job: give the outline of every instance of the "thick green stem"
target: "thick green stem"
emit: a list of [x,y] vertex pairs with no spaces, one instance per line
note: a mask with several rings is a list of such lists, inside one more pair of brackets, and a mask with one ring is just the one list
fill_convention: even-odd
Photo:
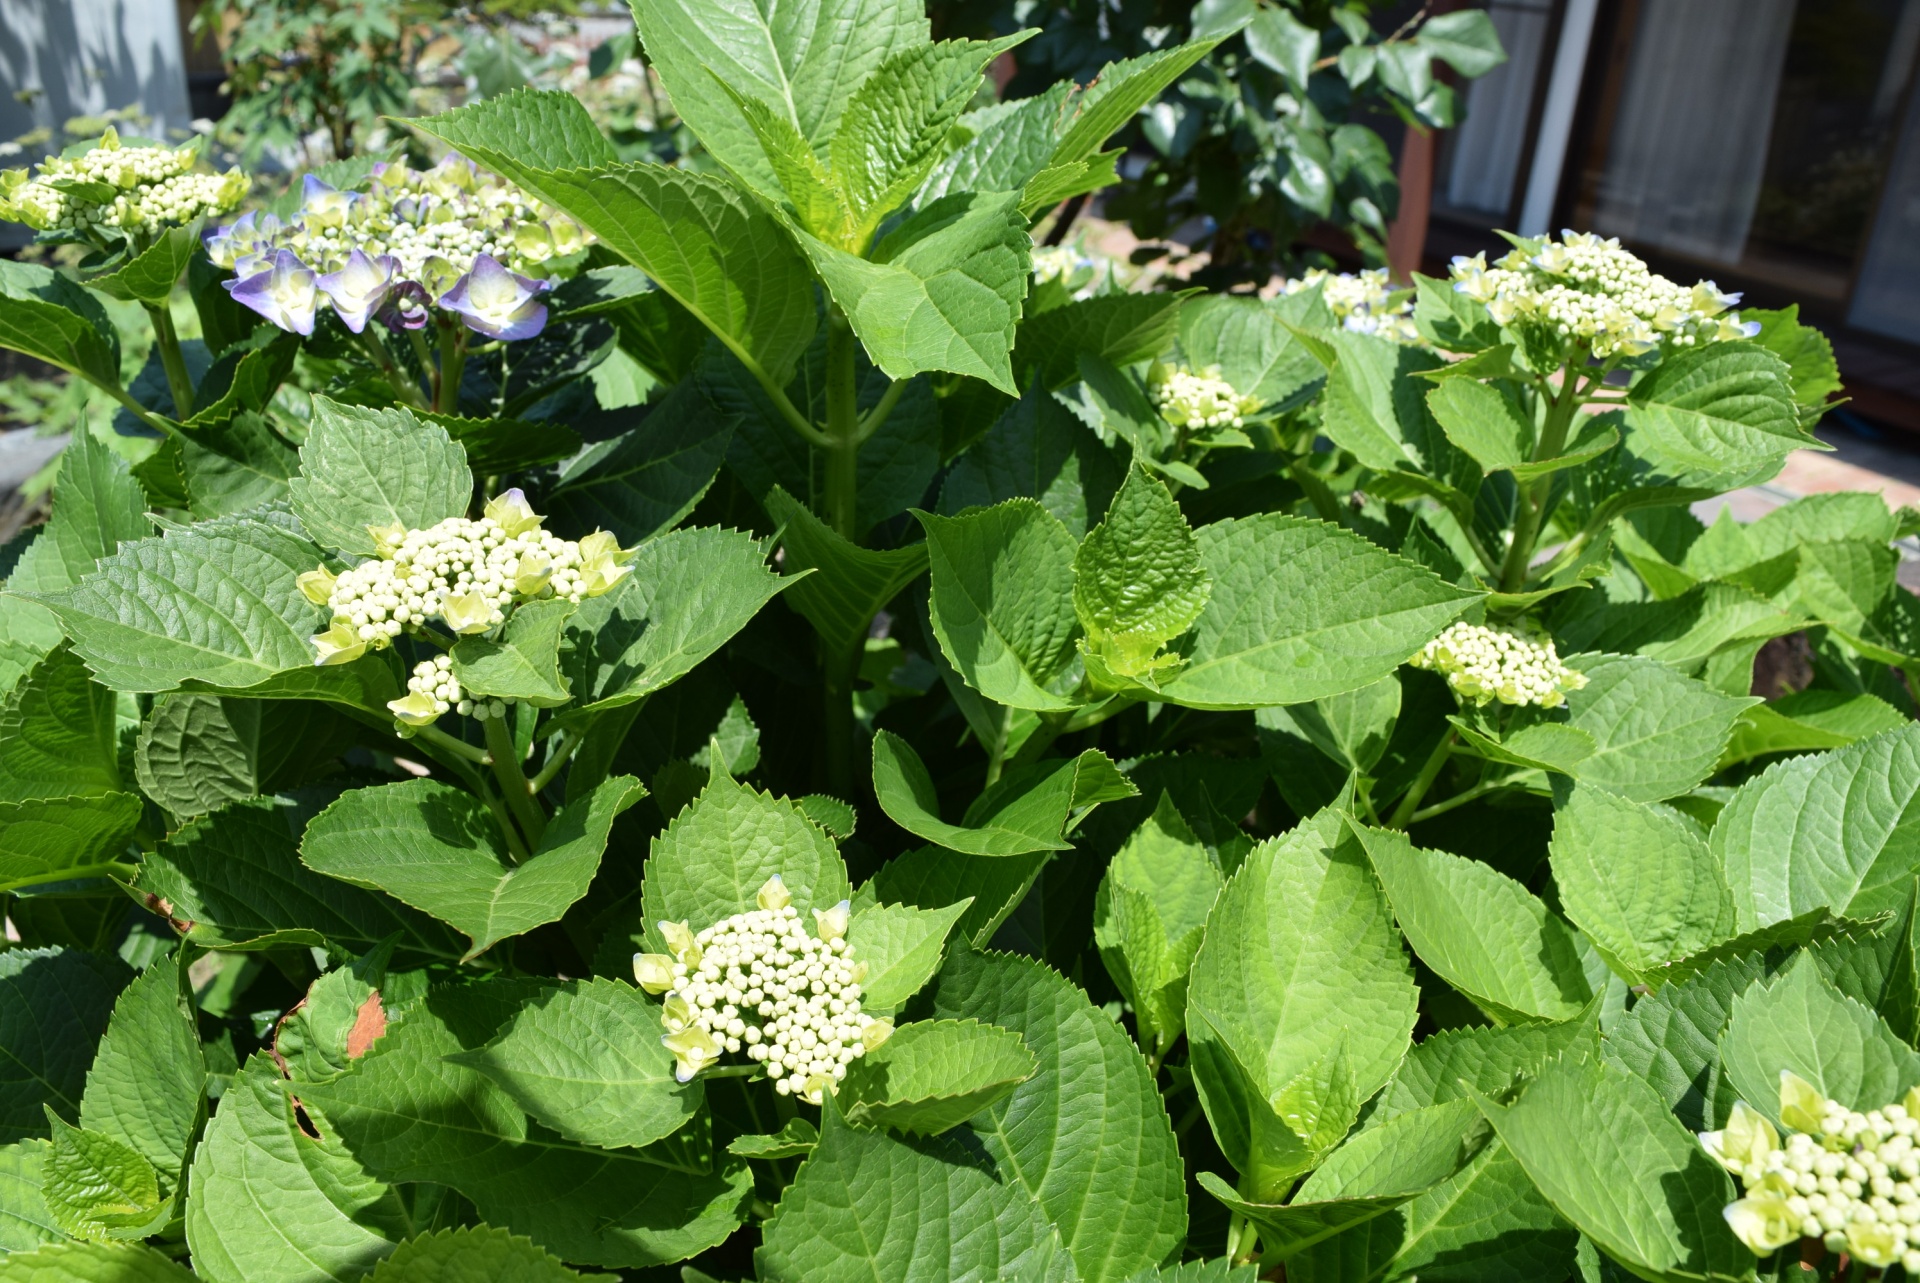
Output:
[[557,775],[579,746],[582,738],[581,733],[569,733],[559,747],[551,752],[548,760],[530,782],[530,789],[535,794],[540,793]]
[[454,737],[434,726],[416,728],[415,738],[430,744],[444,752],[457,756],[478,765],[486,765],[490,762],[487,752]]
[[825,401],[827,414],[826,506],[829,523],[835,531],[850,542],[857,542],[856,508],[858,487],[858,456],[860,428],[857,404],[856,364],[857,342],[846,316],[837,306],[831,306],[827,318]]
[[1436,779],[1447,761],[1457,735],[1455,730],[1449,729],[1448,733],[1438,742],[1388,821],[1388,828],[1404,829],[1415,814],[1421,801]]
[[853,799],[855,782],[854,759],[855,720],[853,706],[853,684],[862,651],[856,650],[850,656],[826,653],[823,642],[822,658],[824,705],[823,710],[828,792],[845,799]]
[[440,413],[455,414],[458,410],[460,389],[467,349],[465,326],[445,325],[440,330],[440,350],[435,387],[434,410]]
[[[1537,478],[1521,488],[1514,532],[1501,575],[1501,590],[1510,593],[1519,591],[1525,582],[1545,513],[1545,508],[1553,480],[1549,474]],[[1533,457],[1535,463],[1556,458],[1563,452],[1572,422],[1581,404],[1578,373],[1570,365],[1564,372],[1561,387],[1550,401]]]
[[360,344],[379,369],[402,401],[417,408],[428,408],[419,386],[403,372],[387,350],[373,327],[368,325],[359,336]]
[[194,391],[181,348],[180,341],[167,305],[163,303],[147,306],[174,407],[174,419],[184,421],[194,412]]
[[529,849],[537,847],[544,832],[545,818],[533,797],[526,778],[522,771],[512,733],[503,717],[490,717],[485,720],[485,733],[493,770],[507,806],[526,838]]

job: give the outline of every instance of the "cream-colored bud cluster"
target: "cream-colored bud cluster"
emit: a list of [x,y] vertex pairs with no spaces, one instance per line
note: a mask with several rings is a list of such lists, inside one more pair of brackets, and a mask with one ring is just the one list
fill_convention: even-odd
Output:
[[636,981],[649,992],[665,994],[662,1043],[675,1055],[677,1079],[685,1083],[725,1054],[743,1054],[762,1065],[780,1095],[795,1095],[816,1105],[844,1078],[848,1064],[889,1037],[892,1023],[863,1014],[860,1001],[867,965],[854,959],[846,936],[850,915],[848,902],[813,912],[817,935],[810,935],[777,874],[758,891],[757,909],[733,915],[694,934],[686,922],[661,924],[671,954],[635,954]]
[[1754,336],[1760,327],[1729,311],[1741,296],[1721,292],[1711,280],[1686,287],[1656,274],[1615,239],[1563,230],[1559,242],[1546,237],[1535,252],[1516,248],[1488,267],[1484,254],[1453,259],[1451,270],[1455,291],[1485,306],[1496,324],[1541,326],[1564,344],[1583,344],[1595,357],[1637,356],[1663,346],[1679,347]]
[[331,607],[330,629],[314,637],[318,664],[347,663],[369,649],[385,649],[403,631],[439,618],[457,635],[484,634],[503,624],[510,609],[521,601],[558,597],[574,602],[608,592],[630,573],[631,552],[620,549],[614,536],[600,531],[580,541],[564,540],[543,529],[518,489],[490,501],[480,520],[450,517],[429,528],[368,527],[379,555],[334,577],[323,567],[299,576],[300,587],[312,601]]
[[1304,293],[1319,287],[1323,299],[1335,318],[1349,331],[1372,334],[1398,343],[1416,345],[1423,341],[1412,319],[1415,298],[1410,290],[1396,288],[1389,280],[1387,269],[1381,268],[1352,273],[1330,273],[1322,269],[1309,269],[1302,277],[1283,282],[1283,292],[1290,295]]
[[1549,709],[1563,704],[1567,693],[1584,688],[1588,677],[1561,664],[1551,639],[1542,634],[1531,634],[1512,628],[1491,627],[1460,622],[1451,626],[1408,661],[1412,666],[1442,673],[1455,693],[1482,706],[1496,699],[1508,705],[1536,705]]
[[1769,1120],[1742,1102],[1736,1102],[1724,1130],[1700,1134],[1702,1147],[1741,1181],[1745,1196],[1723,1210],[1730,1228],[1757,1255],[1763,1256],[1802,1239],[1820,1240],[1830,1252],[1847,1252],[1857,1261],[1876,1268],[1902,1265],[1909,1276],[1920,1275],[1920,1088],[1909,1091],[1902,1102],[1863,1112],[1847,1109],[1790,1072],[1781,1072],[1781,1120],[1791,1130],[1783,1142]]
[[162,228],[187,225],[197,218],[222,216],[237,207],[250,190],[247,178],[236,168],[221,174],[194,172],[199,153],[193,145],[178,149],[155,145],[126,146],[111,127],[94,147],[75,157],[48,157],[29,180],[21,169],[0,177],[0,218],[23,223],[37,231],[63,233],[94,239],[145,238]]
[[416,664],[408,681],[408,694],[387,704],[401,726],[403,735],[409,733],[408,729],[428,726],[450,711],[484,721],[491,717],[505,717],[507,709],[516,701],[485,697],[473,698],[462,688],[448,655],[440,654]]
[[1191,430],[1242,426],[1246,416],[1257,413],[1263,405],[1258,398],[1242,395],[1222,377],[1218,365],[1199,371],[1181,367],[1157,367],[1150,382],[1150,392],[1156,409],[1169,423]]

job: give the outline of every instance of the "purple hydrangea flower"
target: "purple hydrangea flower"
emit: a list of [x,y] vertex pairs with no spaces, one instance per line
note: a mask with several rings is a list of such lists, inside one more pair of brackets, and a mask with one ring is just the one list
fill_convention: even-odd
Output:
[[357,334],[362,332],[369,319],[394,289],[397,263],[389,254],[371,258],[357,247],[349,255],[347,263],[337,271],[317,277],[317,286],[332,302],[334,309],[348,329]]
[[422,329],[429,321],[431,300],[423,286],[417,281],[403,280],[398,282],[388,295],[379,317],[393,331]]
[[302,216],[310,225],[321,228],[336,228],[345,224],[348,212],[358,198],[355,193],[341,192],[313,175],[305,175],[303,186]]
[[457,281],[440,300],[440,306],[461,315],[467,327],[487,337],[511,341],[534,337],[544,329],[548,314],[547,306],[537,300],[539,295],[552,288],[552,281],[536,280],[512,272],[489,254],[476,256],[472,270]]
[[320,294],[316,274],[290,250],[282,249],[275,253],[270,267],[243,278],[223,283],[236,301],[252,309],[280,328],[308,337],[313,331]]

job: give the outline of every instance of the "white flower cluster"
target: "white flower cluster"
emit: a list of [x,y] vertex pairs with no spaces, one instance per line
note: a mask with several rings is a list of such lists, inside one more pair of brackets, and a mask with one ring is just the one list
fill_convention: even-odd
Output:
[[1584,688],[1588,677],[1561,664],[1550,638],[1513,629],[1456,622],[1408,661],[1412,666],[1442,673],[1455,693],[1482,706],[1494,700],[1511,705],[1536,705],[1550,709],[1564,703],[1566,693]]
[[1642,355],[1664,345],[1680,347],[1757,335],[1758,323],[1741,323],[1733,308],[1742,296],[1723,292],[1710,280],[1687,288],[1657,274],[1617,240],[1563,230],[1559,243],[1545,237],[1531,249],[1514,249],[1489,267],[1483,254],[1453,259],[1451,271],[1455,291],[1485,306],[1496,324],[1540,326],[1566,344],[1582,344],[1599,358]]
[[1318,287],[1326,304],[1345,329],[1373,335],[1403,344],[1420,344],[1422,339],[1412,320],[1414,299],[1412,291],[1394,287],[1389,280],[1387,268],[1379,268],[1353,273],[1334,274],[1321,269],[1310,269],[1302,277],[1283,282],[1283,292],[1290,295],[1304,293]]
[[1781,1119],[1791,1130],[1783,1143],[1769,1120],[1742,1102],[1736,1102],[1724,1130],[1700,1134],[1702,1147],[1740,1180],[1746,1195],[1723,1210],[1730,1228],[1757,1255],[1764,1256],[1803,1238],[1821,1240],[1830,1252],[1848,1252],[1857,1262],[1882,1269],[1900,1263],[1910,1277],[1920,1274],[1920,1088],[1908,1092],[1903,1102],[1862,1113],[1845,1108],[1790,1072],[1781,1072]]
[[627,576],[632,552],[620,550],[614,535],[599,531],[579,541],[564,540],[544,530],[519,489],[513,489],[487,503],[482,519],[449,518],[429,528],[369,527],[380,555],[336,576],[322,567],[297,577],[307,598],[332,609],[330,629],[313,637],[319,665],[349,662],[370,649],[385,649],[402,631],[439,617],[457,635],[483,634],[504,623],[507,611],[519,601],[556,596],[573,601],[606,593]]
[[194,143],[178,149],[155,145],[126,146],[110,126],[93,148],[75,157],[47,157],[30,180],[24,170],[10,170],[0,177],[0,218],[20,222],[41,232],[64,233],[96,241],[144,240],[161,228],[184,225],[200,217],[217,217],[237,207],[249,190],[248,180],[236,167],[223,174],[194,172],[199,153]]
[[1213,366],[1197,372],[1186,367],[1157,367],[1150,381],[1150,391],[1155,408],[1169,423],[1191,430],[1243,426],[1245,416],[1257,413],[1262,405],[1258,398],[1241,395],[1221,376],[1219,367]]
[[483,721],[491,717],[504,717],[513,700],[472,698],[462,688],[448,655],[440,654],[416,664],[408,681],[408,696],[388,702],[387,706],[404,728],[417,728],[431,725],[441,716],[451,711]]
[[852,1060],[883,1043],[893,1030],[890,1022],[864,1015],[859,1004],[866,965],[853,959],[846,936],[850,914],[848,902],[814,912],[818,936],[809,936],[778,874],[757,892],[758,909],[733,915],[695,934],[685,922],[661,924],[672,954],[635,954],[635,980],[650,993],[665,993],[662,1042],[676,1057],[676,1078],[685,1083],[725,1053],[743,1053],[762,1064],[778,1092],[820,1104],[824,1093],[834,1092]]

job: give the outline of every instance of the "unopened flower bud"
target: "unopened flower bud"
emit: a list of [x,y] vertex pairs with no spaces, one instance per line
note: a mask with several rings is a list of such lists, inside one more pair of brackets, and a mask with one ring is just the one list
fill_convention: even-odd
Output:
[[850,921],[850,902],[844,899],[827,910],[814,909],[813,913],[817,926],[817,935],[820,940],[827,942],[842,938],[846,934]]
[[664,993],[674,987],[673,959],[670,955],[650,953],[636,953],[633,957],[633,965],[636,982],[646,992],[654,994]]
[[757,891],[756,902],[762,910],[777,911],[786,907],[791,901],[791,896],[779,874],[775,874]]
[[317,605],[328,605],[338,578],[323,566],[311,571],[305,572],[296,577],[296,584],[305,597],[311,602]]

